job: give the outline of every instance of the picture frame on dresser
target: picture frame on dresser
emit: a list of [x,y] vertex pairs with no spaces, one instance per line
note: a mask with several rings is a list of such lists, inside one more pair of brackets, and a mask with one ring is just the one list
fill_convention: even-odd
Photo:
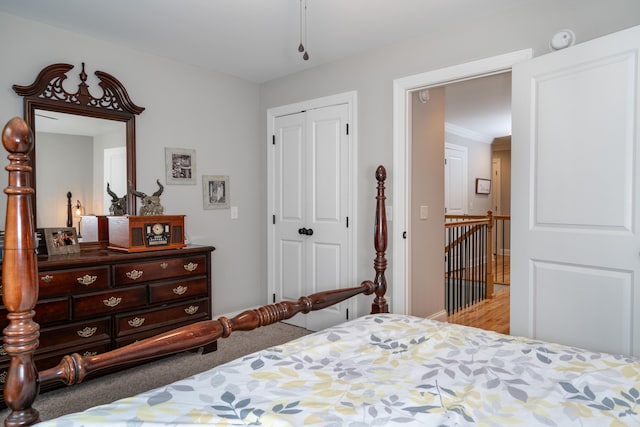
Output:
[[80,251],[80,245],[75,227],[60,227],[56,228],[44,228],[43,232],[45,239],[48,255],[55,255],[79,253]]

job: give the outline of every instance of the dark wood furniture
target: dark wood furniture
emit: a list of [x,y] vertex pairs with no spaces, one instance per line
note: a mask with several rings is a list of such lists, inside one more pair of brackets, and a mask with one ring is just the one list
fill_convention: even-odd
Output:
[[[40,327],[34,318],[39,286],[32,202],[33,190],[30,186],[29,152],[33,146],[33,136],[27,124],[21,118],[12,118],[2,131],[2,143],[9,153],[9,184],[4,191],[8,195],[2,277],[3,287],[3,301],[7,311],[8,324],[4,331],[4,346],[9,358],[9,368],[4,389],[4,397],[10,412],[4,423],[9,427],[31,425],[39,421],[38,411],[32,406],[41,386],[59,380],[68,385],[81,382],[87,375],[116,366],[137,362],[211,344],[237,330],[250,330],[290,318],[297,314],[325,308],[359,294],[376,295],[370,312],[374,313],[389,312],[385,297],[386,287],[385,271],[387,263],[385,256],[387,244],[384,185],[387,174],[381,165],[376,171],[377,187],[374,241],[376,255],[374,260],[375,278],[363,282],[358,286],[321,292],[292,301],[287,301],[245,311],[230,319],[223,317],[216,320],[202,320],[98,355],[83,355],[76,353],[66,356],[54,367],[39,372],[34,362],[39,342]],[[113,269],[116,281],[119,273]]]
[[[104,250],[83,252],[71,255],[39,257],[37,261],[39,292],[35,320],[41,327],[39,342],[34,357],[37,370],[53,368],[65,354],[77,353],[88,356],[106,352],[171,329],[211,318],[211,254],[214,248],[210,246],[191,246],[183,249],[131,254]],[[4,350],[0,356],[0,382],[4,383],[9,368],[9,356]],[[0,305],[0,325],[3,329],[8,325],[6,308]],[[216,342],[205,347],[206,352],[215,350]]]
[[[70,64],[58,63],[47,66],[41,70],[32,84],[24,86],[15,84],[12,88],[19,95],[23,97],[24,118],[29,129],[36,133],[36,114],[49,111],[123,122],[126,127],[126,151],[127,175],[126,179],[132,188],[136,188],[136,136],[135,117],[146,109],[133,103],[124,85],[111,74],[101,71],[94,72],[98,79],[100,88],[96,92],[102,91],[102,96],[96,98],[90,93],[84,62],[80,74],[80,82],[75,93],[67,91],[63,85],[69,71],[75,67]],[[36,195],[36,164],[35,159],[36,141],[32,135],[33,151],[30,156],[30,163],[33,168],[31,172],[31,185]],[[136,215],[136,197],[127,197],[127,214]],[[33,205],[34,219],[37,205]]]

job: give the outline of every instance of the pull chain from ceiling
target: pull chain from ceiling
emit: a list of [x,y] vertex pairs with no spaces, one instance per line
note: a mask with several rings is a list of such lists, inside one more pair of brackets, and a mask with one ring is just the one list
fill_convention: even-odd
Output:
[[303,58],[305,61],[309,59],[309,55],[306,49],[307,39],[307,9],[306,0],[300,0],[300,42],[298,48],[298,52],[303,53]]

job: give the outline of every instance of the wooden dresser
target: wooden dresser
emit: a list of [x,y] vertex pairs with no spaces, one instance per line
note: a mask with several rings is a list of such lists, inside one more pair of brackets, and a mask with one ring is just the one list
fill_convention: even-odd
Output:
[[[38,278],[40,287],[35,319],[41,325],[40,344],[34,356],[38,371],[55,366],[63,355],[74,353],[94,354],[113,349],[180,326],[211,318],[211,276],[211,254],[214,248],[210,246],[189,246],[182,249],[137,253],[124,253],[106,250],[87,251],[77,254],[42,257],[38,259]],[[3,350],[0,359],[0,381],[4,384],[8,363],[7,355]],[[4,306],[0,306],[0,326],[4,329],[8,323]],[[216,342],[204,349],[207,353],[216,349]]]

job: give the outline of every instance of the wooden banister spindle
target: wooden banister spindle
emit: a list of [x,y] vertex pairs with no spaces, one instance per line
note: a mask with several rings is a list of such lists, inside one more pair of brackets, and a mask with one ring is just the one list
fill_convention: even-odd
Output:
[[487,243],[487,252],[486,285],[486,293],[485,298],[494,298],[494,288],[493,265],[493,229],[495,218],[494,220],[492,211],[487,211],[488,220]]
[[39,326],[33,319],[38,295],[36,243],[32,204],[34,191],[30,186],[30,177],[31,169],[28,153],[34,148],[33,134],[24,121],[16,116],[8,122],[2,131],[2,143],[9,153],[8,157],[10,164],[5,168],[9,173],[9,182],[4,191],[8,195],[5,229],[4,255],[2,262],[2,292],[3,302],[8,312],[9,325],[4,329],[4,347],[10,359],[10,363],[4,389],[4,400],[11,411],[5,422],[5,426],[13,427],[33,424],[39,420],[39,413],[31,407],[38,393],[39,388],[37,371],[33,359],[34,352],[38,346]]
[[386,197],[385,192],[386,169],[381,164],[376,170],[377,187],[376,206],[374,240],[376,255],[374,262],[375,275],[374,284],[377,286],[375,292],[376,296],[372,305],[371,314],[381,313],[388,313],[389,311],[385,295],[387,287],[385,272],[387,265],[385,254],[387,246],[387,228],[385,204]]

